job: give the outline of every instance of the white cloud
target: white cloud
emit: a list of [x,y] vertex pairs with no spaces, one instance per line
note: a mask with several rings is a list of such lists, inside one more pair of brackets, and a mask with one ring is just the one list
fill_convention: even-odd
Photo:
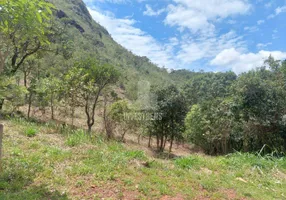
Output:
[[151,6],[147,4],[146,6],[146,10],[142,13],[145,15],[150,16],[157,16],[161,14],[165,11],[165,9],[161,9],[156,11],[153,10]]
[[188,29],[195,33],[199,31],[208,32],[214,32],[215,28],[214,22],[218,20],[226,18],[230,16],[242,14],[247,14],[251,7],[251,5],[245,0],[199,0],[201,1],[194,0],[173,0],[176,4],[169,4],[167,10],[168,13],[164,23],[171,26],[178,26],[181,30]]
[[234,48],[229,48],[231,49],[226,49],[221,52],[212,60],[211,60],[210,64],[215,66],[224,67],[227,69],[231,68],[234,72],[238,74],[254,69],[263,65],[265,59],[266,59],[271,55],[276,59],[282,60],[281,59],[286,59],[286,52],[274,51],[264,51],[262,50],[255,54],[256,53],[242,53],[237,50]]
[[132,19],[122,19],[116,18],[112,13],[88,8],[94,20],[98,22],[105,27],[106,27],[114,39],[120,44],[137,55],[149,57],[151,61],[161,66],[165,66],[168,68],[176,68],[189,67],[194,62],[203,59],[211,59],[224,49],[230,48],[234,47],[241,50],[245,49],[245,44],[243,40],[243,36],[237,36],[235,32],[231,31],[220,36],[212,35],[202,35],[195,38],[189,33],[179,37],[172,37],[164,44],[160,43],[150,35],[135,26],[137,22]]
[[99,22],[102,25],[108,30],[114,39],[116,41],[123,46],[134,53],[140,56],[147,56],[153,62],[161,66],[165,66],[170,68],[174,68],[177,66],[173,60],[171,49],[168,44],[163,45],[158,42],[151,36],[140,29],[135,27],[136,21],[132,19],[122,19],[116,18],[111,14],[105,14],[95,9],[88,8],[90,13],[95,21]]
[[257,31],[260,29],[258,27],[254,26],[248,26],[243,28],[245,29],[244,30],[252,33]]
[[266,47],[270,45],[272,45],[272,43],[270,42],[268,43],[259,43],[255,46],[259,49],[261,49]]
[[278,34],[278,30],[276,29],[275,28],[272,32],[272,39],[274,40],[279,38]]
[[234,20],[228,20],[227,23],[232,25],[238,23]]
[[259,25],[263,24],[264,22],[265,24],[265,20],[258,20],[257,23]]
[[270,1],[264,5],[267,9],[268,8],[272,7],[273,3],[273,1]]
[[283,12],[286,12],[286,6],[282,6],[284,7],[280,7],[276,8],[275,13],[277,15],[278,15]]
[[268,17],[266,18],[271,19],[282,13],[286,12],[286,6],[281,6],[283,7],[278,7],[275,9],[275,13],[268,16]]
[[[286,53],[278,51],[264,51],[262,50],[257,53],[248,52],[246,43],[243,34],[237,35],[235,31],[231,31],[222,34],[216,31],[215,23],[235,23],[233,15],[248,14],[252,6],[245,0],[169,0],[173,2],[163,9],[157,10],[153,10],[151,6],[147,4],[143,15],[156,16],[166,12],[167,15],[164,21],[165,25],[173,26],[179,29],[180,31],[187,30],[187,31],[166,38],[164,43],[160,42],[149,34],[136,27],[137,21],[130,18],[117,18],[111,13],[104,12],[95,8],[89,10],[94,19],[106,28],[117,42],[134,53],[140,56],[147,56],[152,62],[168,68],[189,68],[194,66],[197,61],[207,62],[217,70],[231,69],[236,73],[240,73],[263,65],[263,60],[271,54],[277,59],[286,58]],[[244,27],[244,31],[253,32],[258,30],[258,26]],[[260,43],[256,47],[261,50],[272,43],[264,44]],[[99,0],[112,2],[119,1],[130,1],[128,0]],[[257,25],[264,23],[264,20],[258,20]],[[273,30],[273,37],[277,34],[277,30]],[[283,9],[276,12],[281,13]]]
[[235,47],[241,50],[245,50],[245,44],[242,40],[242,36],[237,36],[235,32],[231,31],[218,37],[210,37],[194,39],[190,36],[183,39],[184,43],[181,44],[180,49],[180,50],[177,55],[177,59],[181,60],[181,62],[185,64],[189,64],[195,61],[202,59],[209,59],[214,57],[224,49]]

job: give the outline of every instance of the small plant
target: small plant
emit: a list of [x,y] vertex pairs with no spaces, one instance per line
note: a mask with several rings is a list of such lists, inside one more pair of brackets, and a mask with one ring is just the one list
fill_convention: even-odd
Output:
[[33,137],[37,135],[38,131],[36,128],[32,127],[27,127],[24,132],[24,134],[28,137]]
[[180,158],[175,160],[175,165],[179,166],[181,168],[185,169],[189,169],[200,166],[202,163],[200,159],[196,157],[188,157],[184,158]]
[[77,131],[72,131],[72,132],[68,137],[66,141],[66,145],[71,146],[69,147],[73,147],[84,143],[88,143],[91,142],[90,138],[86,133],[84,130],[75,130]]
[[146,159],[146,157],[143,151],[136,150],[134,151],[129,151],[125,152],[125,154],[128,158],[133,159],[138,159],[142,160]]

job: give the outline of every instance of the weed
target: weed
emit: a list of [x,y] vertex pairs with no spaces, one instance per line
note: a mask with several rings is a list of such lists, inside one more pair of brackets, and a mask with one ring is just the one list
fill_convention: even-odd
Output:
[[190,156],[189,157],[181,158],[175,160],[175,165],[176,165],[184,169],[198,168],[200,166],[201,168],[203,163],[198,157]]
[[37,135],[38,131],[35,127],[28,126],[30,127],[28,127],[24,130],[24,134],[28,137],[33,137]]
[[66,141],[66,145],[71,146],[69,147],[74,147],[79,145],[82,144],[87,143],[91,143],[91,139],[88,135],[84,130],[73,130],[69,135]]

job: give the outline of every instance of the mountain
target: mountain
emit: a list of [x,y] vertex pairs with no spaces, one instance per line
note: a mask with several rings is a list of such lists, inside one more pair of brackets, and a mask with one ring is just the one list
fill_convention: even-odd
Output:
[[73,41],[73,49],[75,52],[72,57],[80,57],[89,54],[96,55],[101,61],[109,63],[117,67],[123,76],[123,77],[119,86],[126,90],[127,97],[132,99],[136,98],[138,81],[143,80],[148,81],[153,85],[161,85],[166,84],[175,83],[179,80],[174,81],[166,69],[158,67],[154,64],[146,57],[137,56],[120,45],[116,43],[106,29],[92,19],[85,4],[82,0],[48,0],[56,6],[56,16],[57,20],[64,24],[66,29],[65,31],[70,41]]

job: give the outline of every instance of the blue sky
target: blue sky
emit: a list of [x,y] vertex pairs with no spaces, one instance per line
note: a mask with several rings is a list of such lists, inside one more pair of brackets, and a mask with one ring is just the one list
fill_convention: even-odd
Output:
[[94,20],[104,26],[116,41],[136,55],[146,56],[160,67],[164,66],[170,69],[181,69],[213,71],[223,71],[232,70],[238,74],[262,65],[264,59],[271,55],[278,59],[286,59],[286,0],[84,0]]

